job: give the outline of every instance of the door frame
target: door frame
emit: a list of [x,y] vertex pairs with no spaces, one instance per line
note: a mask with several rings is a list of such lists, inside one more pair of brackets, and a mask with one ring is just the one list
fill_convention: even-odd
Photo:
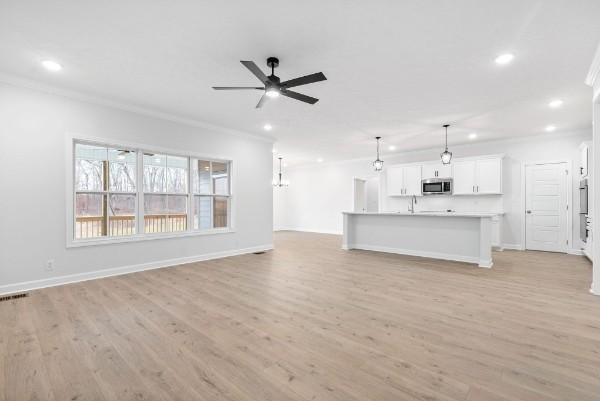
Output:
[[573,200],[572,181],[573,183],[572,172],[572,160],[566,159],[562,160],[554,160],[526,161],[521,163],[521,199],[520,206],[521,238],[520,246],[521,250],[526,250],[526,167],[532,165],[557,164],[566,163],[567,168],[566,181],[567,179],[566,188],[567,194],[566,198],[567,206],[566,233],[566,237],[569,243],[567,245],[567,253],[574,253],[573,242],[572,211]]
[[381,212],[382,208],[382,185],[381,174],[369,174],[371,175],[352,176],[352,210],[355,211],[355,193],[356,189],[355,180],[362,180],[366,182],[370,179],[374,178],[378,178],[378,212]]
[[[365,179],[361,177],[353,177],[352,180],[352,211],[356,213],[356,192],[357,188],[356,181],[359,180],[364,182],[364,189],[366,194],[366,179]],[[366,206],[366,195],[365,197],[365,208]]]

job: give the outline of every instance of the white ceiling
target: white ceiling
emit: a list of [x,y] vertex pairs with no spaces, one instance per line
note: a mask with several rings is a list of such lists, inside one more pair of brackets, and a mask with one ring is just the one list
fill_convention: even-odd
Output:
[[[276,137],[276,147],[291,164],[313,162],[319,157],[329,160],[363,157],[373,153],[375,135],[383,136],[384,148],[393,143],[401,151],[443,145],[442,123],[451,122],[449,144],[468,142],[467,133],[477,132],[480,140],[541,134],[547,124],[557,125],[557,130],[566,133],[591,127],[591,91],[583,82],[600,37],[600,0],[474,0],[354,1],[342,0],[264,1],[131,1],[5,0],[0,3],[0,71],[60,87],[252,133]],[[313,106],[282,97],[258,110],[254,109],[261,92],[215,92],[211,85],[255,85],[259,83],[238,61],[251,59],[266,70],[265,58],[272,55],[281,58],[277,74],[284,80],[322,70],[329,80],[295,89],[322,100]],[[65,67],[60,73],[49,73],[39,66],[41,59],[53,58]],[[516,55],[513,64],[498,67],[493,61],[498,54],[509,51]],[[564,100],[564,107],[553,111],[546,103],[557,97]],[[275,128],[266,134],[261,127],[268,122]]]

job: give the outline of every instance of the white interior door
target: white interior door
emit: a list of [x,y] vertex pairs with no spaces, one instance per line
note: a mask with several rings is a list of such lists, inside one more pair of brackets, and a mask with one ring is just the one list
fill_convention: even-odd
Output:
[[364,179],[354,178],[354,203],[353,212],[363,212],[367,211],[367,191],[366,182]]
[[549,163],[547,164],[538,164],[526,165],[525,177],[526,195],[526,249],[557,252],[567,252],[567,163]]

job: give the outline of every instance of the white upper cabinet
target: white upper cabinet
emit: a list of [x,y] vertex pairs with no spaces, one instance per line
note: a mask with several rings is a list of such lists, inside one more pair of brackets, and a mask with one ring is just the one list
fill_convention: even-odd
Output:
[[476,162],[473,160],[464,160],[462,161],[457,161],[453,162],[453,194],[457,195],[466,194],[475,194],[475,172]]
[[498,158],[485,159],[477,160],[476,165],[476,194],[498,194],[502,193],[502,159]]
[[405,191],[404,195],[408,195],[410,196],[415,195],[419,196],[422,194],[421,189],[421,175],[422,177],[421,165],[413,165],[404,167],[404,175],[403,179],[404,183]]
[[387,179],[387,196],[402,196],[404,191],[403,172],[403,167],[399,166],[392,166],[387,169],[386,173]]
[[421,196],[421,165],[406,165],[404,166],[392,166],[388,168],[386,173],[387,177],[387,192],[388,196],[410,196],[414,195]]
[[452,178],[452,165],[445,165],[439,161],[440,162],[435,162],[424,164],[422,167],[422,179],[441,178]]
[[454,179],[453,180],[454,187],[453,192],[456,195],[471,195],[502,194],[502,157],[491,157],[474,160],[458,160],[453,163],[454,167],[453,172]]

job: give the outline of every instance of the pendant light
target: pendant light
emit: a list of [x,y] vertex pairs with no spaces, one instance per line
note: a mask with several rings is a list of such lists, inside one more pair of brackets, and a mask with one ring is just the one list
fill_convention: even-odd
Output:
[[377,140],[377,157],[373,164],[375,171],[381,171],[383,167],[383,160],[380,160],[379,155],[379,142],[381,138],[382,137],[378,136],[374,138]]
[[452,152],[448,152],[447,134],[448,128],[450,125],[448,124],[442,125],[445,129],[445,151],[440,154],[441,160],[444,165],[446,165],[450,164],[452,157]]
[[279,161],[279,168],[278,179],[276,182],[274,179],[273,184],[273,186],[276,187],[285,187],[289,185],[289,181],[285,180],[283,180],[282,169],[282,157],[278,157]]

